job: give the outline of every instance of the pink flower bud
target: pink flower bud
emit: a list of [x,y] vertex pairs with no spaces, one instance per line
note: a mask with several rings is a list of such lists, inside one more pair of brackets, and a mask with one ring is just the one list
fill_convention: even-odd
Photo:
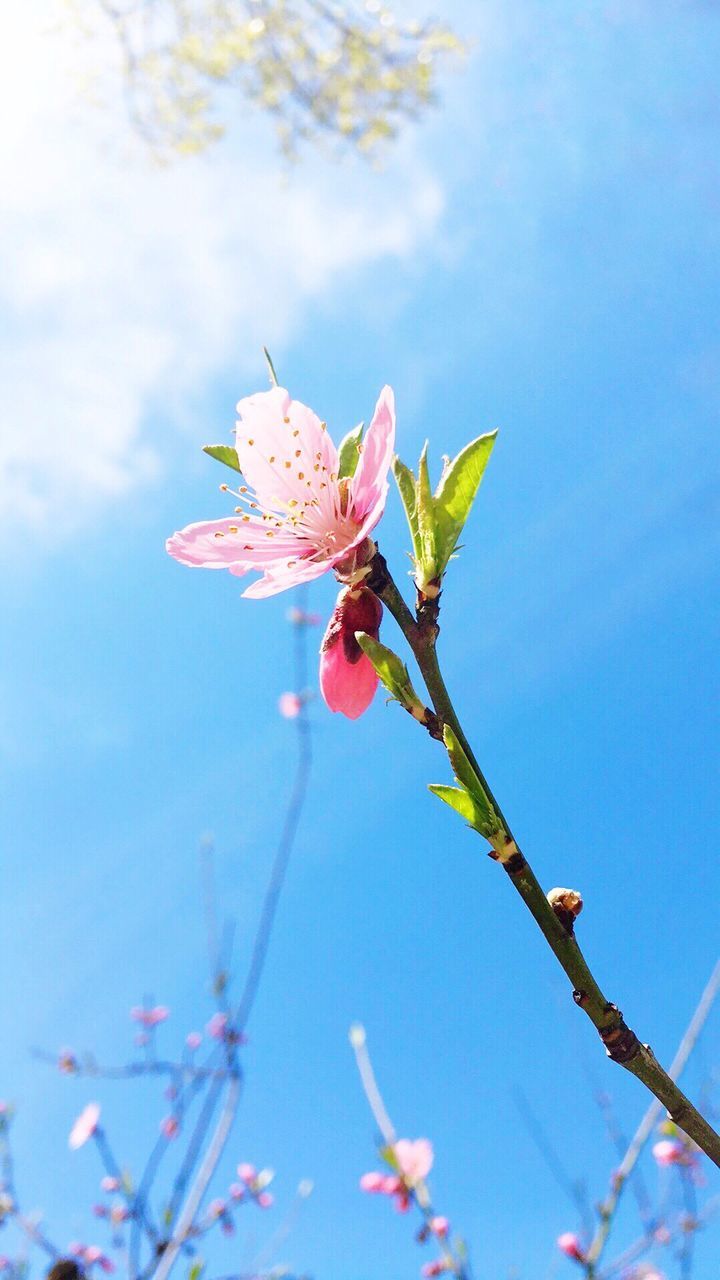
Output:
[[120,1181],[118,1177],[107,1175],[101,1179],[100,1185],[102,1190],[109,1193],[117,1191],[120,1186]]
[[242,1163],[237,1166],[237,1172],[240,1179],[247,1185],[249,1185],[254,1182],[257,1176],[257,1171],[255,1166],[249,1163]]
[[567,1232],[560,1235],[557,1240],[557,1247],[568,1257],[579,1262],[584,1262],[584,1254],[579,1239],[575,1233]]
[[202,1037],[200,1033],[196,1032],[190,1032],[186,1038],[186,1045],[191,1051],[195,1051],[199,1047],[202,1042]]
[[373,1194],[379,1193],[385,1191],[385,1176],[378,1172],[368,1172],[360,1177],[360,1188],[365,1192]]
[[228,1018],[227,1014],[220,1012],[216,1012],[211,1018],[207,1024],[206,1029],[207,1033],[211,1038],[220,1039],[224,1037],[228,1022]]
[[259,1206],[264,1209],[270,1208],[274,1202],[273,1194],[262,1190],[256,1197],[256,1201]]
[[288,719],[295,719],[299,714],[303,705],[301,697],[297,693],[291,692],[284,692],[280,697],[278,701],[278,706],[281,716]]
[[383,1194],[394,1195],[401,1193],[403,1190],[403,1183],[401,1178],[396,1175],[386,1175],[382,1177],[382,1185],[379,1189]]
[[394,1208],[397,1213],[403,1214],[408,1212],[410,1205],[409,1195],[404,1190],[394,1198]]
[[112,1206],[110,1212],[110,1220],[113,1225],[120,1225],[129,1219],[129,1209],[123,1204],[119,1203]]
[[239,1183],[235,1182],[230,1185],[229,1190],[230,1198],[234,1201],[238,1201],[242,1200],[245,1194],[245,1187]]
[[687,1162],[686,1150],[683,1143],[675,1139],[665,1139],[656,1143],[652,1149],[652,1153],[658,1164],[665,1167],[677,1164],[682,1164]]
[[217,1218],[223,1215],[226,1210],[226,1204],[224,1200],[219,1198],[212,1200],[208,1207],[208,1214],[212,1217]]
[[174,1116],[171,1115],[164,1118],[161,1123],[160,1128],[163,1135],[169,1140],[173,1140],[178,1136],[180,1129],[179,1120]]
[[448,1236],[450,1228],[449,1220],[443,1216],[435,1216],[430,1221],[430,1230],[439,1238],[444,1239]]
[[376,596],[366,588],[346,589],[340,592],[321,645],[320,682],[322,696],[331,711],[341,712],[349,718],[356,719],[368,708],[378,686],[378,677],[370,661],[362,651],[354,636],[357,631],[363,631],[377,639],[382,613],[382,606]]
[[426,1278],[437,1277],[447,1270],[446,1264],[444,1260],[440,1259],[439,1260],[431,1261],[424,1264],[421,1269],[421,1275]]

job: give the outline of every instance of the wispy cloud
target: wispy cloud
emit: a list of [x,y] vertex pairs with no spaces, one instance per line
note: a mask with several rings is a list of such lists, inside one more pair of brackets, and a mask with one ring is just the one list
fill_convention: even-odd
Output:
[[[158,422],[182,425],[181,398],[201,391],[212,375],[231,365],[256,364],[260,342],[283,343],[298,327],[308,302],[347,287],[358,267],[386,256],[401,258],[414,252],[435,230],[443,201],[435,179],[407,161],[400,179],[373,173],[361,161],[340,168],[312,160],[290,175],[281,173],[274,153],[238,140],[203,157],[163,169],[152,167],[141,153],[111,142],[115,120],[78,103],[73,84],[73,47],[52,33],[43,33],[40,20],[50,11],[17,13],[0,57],[3,133],[0,140],[0,165],[5,178],[0,230],[8,254],[0,291],[0,327],[6,332],[0,364],[4,403],[0,420],[0,522],[31,532],[50,521],[62,537],[90,519],[108,501],[150,482],[162,468],[163,441]],[[118,103],[116,141],[122,130],[122,110]]]

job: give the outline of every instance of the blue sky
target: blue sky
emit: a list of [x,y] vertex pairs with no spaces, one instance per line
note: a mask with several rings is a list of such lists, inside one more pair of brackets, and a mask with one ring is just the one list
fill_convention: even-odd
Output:
[[[120,136],[116,119],[73,104],[64,61],[19,26],[5,81],[25,109],[4,113],[2,164],[12,178],[1,204],[9,268],[0,292],[4,397],[0,466],[4,624],[0,637],[3,880],[0,1093],[17,1101],[16,1145],[21,1186],[61,1241],[85,1234],[97,1180],[93,1152],[68,1153],[65,1134],[82,1103],[97,1095],[124,1157],[136,1167],[164,1109],[157,1090],[64,1081],[30,1058],[30,1045],[92,1047],[107,1061],[128,1054],[131,1005],[149,991],[173,1009],[162,1042],[170,1046],[210,1014],[197,849],[203,833],[213,831],[223,905],[237,920],[237,966],[247,954],[293,763],[292,729],[276,715],[276,697],[292,681],[285,600],[245,602],[229,575],[188,573],[165,557],[164,536],[191,520],[224,513],[217,470],[198,447],[231,431],[236,398],[264,384],[260,343],[270,344],[283,380],[340,433],[369,412],[384,381],[397,391],[399,453],[412,463],[427,436],[436,463],[481,430],[500,427],[499,441],[443,600],[442,659],[475,748],[541,881],[582,889],[581,939],[604,987],[663,1060],[669,1059],[717,954],[717,635],[720,172],[717,159],[720,16],[710,3],[498,3],[446,6],[475,45],[464,72],[446,82],[443,107],[390,152],[382,172],[309,154],[291,177],[280,175],[267,124],[248,120],[209,156],[158,174]],[[424,1257],[403,1220],[355,1188],[373,1159],[373,1129],[354,1072],[346,1029],[362,1019],[397,1130],[435,1142],[435,1200],[471,1242],[478,1280],[572,1275],[552,1242],[576,1221],[528,1136],[512,1094],[520,1086],[569,1168],[599,1199],[614,1161],[591,1092],[611,1088],[624,1126],[631,1130],[647,1102],[639,1086],[608,1064],[536,934],[478,841],[425,791],[448,776],[440,752],[381,698],[353,725],[313,705],[316,772],[250,1034],[245,1101],[227,1170],[241,1158],[274,1166],[281,1203],[304,1176],[317,1186],[281,1257],[322,1280],[413,1277]],[[716,1015],[686,1076],[695,1091],[720,1062],[720,1018]],[[378,537],[400,576],[408,539],[394,494]],[[695,1280],[714,1280],[717,1238],[699,1237]],[[216,1273],[239,1264],[230,1245],[217,1244]],[[333,583],[313,587],[312,608],[329,610]],[[618,1228],[618,1245],[635,1237],[630,1213]]]

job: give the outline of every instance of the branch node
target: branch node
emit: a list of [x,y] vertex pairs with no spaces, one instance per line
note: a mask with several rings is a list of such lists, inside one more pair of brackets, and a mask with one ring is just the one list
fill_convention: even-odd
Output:
[[613,1061],[621,1065],[625,1065],[637,1056],[641,1049],[641,1044],[634,1032],[627,1026],[617,1006],[613,1004],[607,1004],[605,1012],[616,1015],[611,1026],[598,1029],[608,1057]]

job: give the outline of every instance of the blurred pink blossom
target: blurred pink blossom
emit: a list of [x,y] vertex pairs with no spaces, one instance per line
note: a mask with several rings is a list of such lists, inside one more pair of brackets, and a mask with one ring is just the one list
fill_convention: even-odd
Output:
[[230,1198],[234,1201],[240,1201],[245,1196],[245,1187],[239,1183],[235,1182],[230,1185],[229,1190]]
[[385,1191],[384,1183],[386,1182],[383,1173],[373,1171],[365,1174],[360,1178],[360,1188],[367,1193],[375,1194],[380,1193]]
[[97,1103],[91,1102],[84,1109],[77,1118],[71,1130],[68,1140],[69,1149],[76,1150],[83,1146],[97,1131],[100,1117],[100,1108]]
[[166,1006],[158,1005],[151,1008],[147,1008],[142,1006],[136,1006],[131,1009],[131,1018],[146,1028],[152,1028],[165,1021],[169,1017],[170,1011]]
[[399,1139],[394,1145],[394,1152],[400,1172],[406,1184],[412,1187],[427,1177],[433,1164],[434,1154],[432,1145],[429,1140],[422,1138],[417,1140]]
[[443,1239],[448,1236],[450,1228],[449,1220],[443,1216],[435,1216],[430,1221],[429,1225],[432,1232],[439,1238]]
[[691,1158],[684,1144],[676,1139],[663,1139],[655,1144],[652,1149],[652,1153],[658,1165],[666,1167],[677,1164],[691,1164]]
[[168,1140],[172,1140],[178,1136],[180,1129],[180,1125],[178,1120],[175,1116],[169,1115],[162,1120],[160,1127],[162,1133]]
[[226,1203],[222,1198],[213,1199],[208,1206],[208,1215],[214,1218],[218,1218],[226,1212]]
[[565,1232],[558,1237],[557,1242],[557,1247],[568,1257],[579,1262],[584,1262],[584,1255],[580,1241],[577,1235],[571,1232]]
[[118,1177],[110,1175],[105,1175],[101,1180],[100,1185],[102,1190],[106,1192],[113,1192],[118,1190],[120,1186],[120,1180]]
[[307,612],[297,607],[293,606],[288,610],[286,615],[287,621],[296,626],[315,626],[320,625],[322,619],[320,614]]
[[257,1170],[255,1166],[249,1163],[242,1163],[237,1166],[237,1172],[240,1179],[247,1185],[248,1185],[254,1182],[257,1176]]
[[264,1209],[269,1208],[274,1204],[274,1198],[272,1194],[266,1191],[261,1191],[256,1197],[256,1201],[259,1206]]
[[286,691],[280,695],[278,702],[278,706],[281,716],[288,719],[293,719],[298,716],[302,708],[303,700],[297,693]]
[[422,1264],[421,1275],[427,1278],[436,1277],[448,1270],[447,1262],[443,1259],[439,1259]]
[[186,1038],[186,1045],[191,1051],[195,1051],[199,1047],[202,1042],[202,1035],[198,1032],[190,1032]]
[[207,1023],[206,1028],[207,1033],[211,1038],[222,1039],[224,1035],[229,1021],[228,1015],[222,1012],[216,1012]]

